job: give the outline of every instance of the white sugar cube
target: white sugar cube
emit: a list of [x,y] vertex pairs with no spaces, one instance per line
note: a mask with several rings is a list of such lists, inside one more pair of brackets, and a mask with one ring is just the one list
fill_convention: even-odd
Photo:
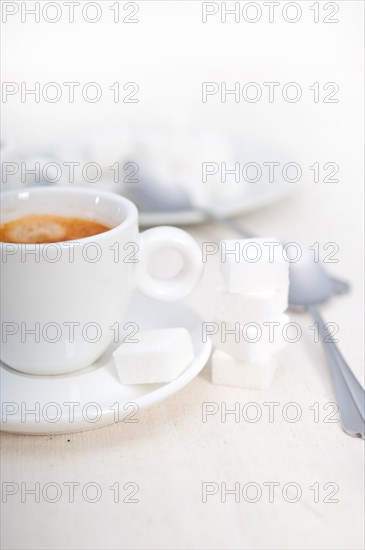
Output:
[[287,309],[288,305],[288,288],[283,288],[276,290],[240,294],[238,293],[228,293],[219,289],[217,290],[215,316],[216,320],[232,323],[238,322],[244,324],[251,321],[270,320],[275,319]]
[[[214,347],[242,361],[250,362],[266,362],[276,353],[284,348],[287,343],[288,339],[286,326],[290,318],[285,314],[276,318],[260,322],[250,322],[245,324],[222,322],[216,322],[215,329],[215,334],[211,335]],[[293,338],[291,334],[288,338]]]
[[256,239],[227,240],[221,241],[221,271],[224,279],[226,290],[231,293],[238,293],[268,291],[275,289],[279,289],[284,290],[288,288],[289,280],[289,263],[285,252],[282,245],[278,240],[270,238],[258,238]]
[[138,332],[136,336],[137,342],[124,342],[113,354],[120,381],[124,384],[141,384],[170,382],[180,375],[194,358],[193,346],[190,334],[185,328],[180,327],[176,328],[148,330]]
[[251,389],[268,389],[272,381],[277,365],[277,360],[274,356],[269,361],[260,363],[253,363],[243,362],[222,351],[215,350],[212,355],[212,382],[215,384],[236,387]]

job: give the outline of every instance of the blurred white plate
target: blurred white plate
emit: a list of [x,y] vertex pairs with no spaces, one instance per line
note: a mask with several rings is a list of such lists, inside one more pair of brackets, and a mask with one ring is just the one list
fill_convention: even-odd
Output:
[[[140,422],[140,410],[154,406],[181,389],[194,379],[207,363],[211,350],[211,342],[202,343],[201,334],[201,318],[184,304],[159,302],[135,293],[124,320],[137,323],[140,329],[173,327],[182,326],[188,330],[192,338],[195,356],[192,362],[180,376],[172,382],[164,384],[124,385],[119,382],[110,349],[99,361],[89,368],[72,374],[59,376],[33,376],[22,374],[3,365],[0,366],[1,385],[2,419],[2,431],[29,434],[66,433],[95,429],[118,422]],[[30,411],[37,410],[36,415]],[[91,420],[94,414],[96,421]]]
[[[240,197],[224,201],[220,201],[219,204],[206,204],[207,210],[211,209],[215,213],[223,217],[232,217],[251,212],[277,201],[292,192],[297,188],[297,184],[293,183],[275,183],[265,182],[258,185],[253,184],[251,188],[247,188],[244,194]],[[140,211],[139,217],[140,225],[145,227],[159,225],[182,225],[199,224],[206,220],[206,215],[198,210],[193,210],[166,212],[148,212]]]

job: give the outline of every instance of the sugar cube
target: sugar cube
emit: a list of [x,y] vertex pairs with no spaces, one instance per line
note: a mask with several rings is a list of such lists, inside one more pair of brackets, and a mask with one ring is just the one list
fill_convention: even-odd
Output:
[[269,291],[245,293],[228,293],[218,289],[216,295],[216,303],[215,316],[216,320],[232,323],[239,322],[242,324],[252,321],[269,320],[275,319],[287,309],[288,305],[288,287]]
[[193,346],[190,334],[184,327],[140,331],[136,336],[139,342],[124,342],[113,354],[114,359],[120,381],[124,384],[141,384],[170,382],[180,375],[194,358]]
[[245,324],[222,322],[217,322],[215,327],[215,332],[212,336],[213,345],[218,349],[229,354],[242,361],[253,362],[263,362],[267,361],[276,353],[285,347],[287,340],[285,325],[288,323],[289,319],[285,313],[280,316],[260,323],[254,322],[250,322]]
[[238,293],[268,291],[275,289],[287,289],[289,282],[289,263],[285,252],[282,245],[278,240],[271,238],[258,238],[256,239],[226,240],[221,241],[221,272],[224,279],[226,290],[231,293]]
[[218,350],[215,350],[212,355],[212,382],[215,384],[251,389],[268,389],[272,381],[277,365],[277,359],[274,357],[267,362],[255,363],[242,362],[228,354]]

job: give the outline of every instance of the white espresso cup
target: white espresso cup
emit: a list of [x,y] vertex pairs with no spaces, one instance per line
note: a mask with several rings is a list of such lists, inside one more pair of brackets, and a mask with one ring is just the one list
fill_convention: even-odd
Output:
[[[93,220],[112,229],[93,236],[72,241],[44,244],[25,244],[1,243],[1,324],[2,331],[1,360],[12,368],[27,374],[46,375],[69,373],[89,366],[102,355],[115,338],[115,323],[121,323],[134,287],[153,298],[165,301],[179,300],[189,294],[197,284],[202,273],[202,263],[199,249],[192,237],[182,230],[172,227],[158,227],[138,233],[138,211],[133,203],[121,196],[95,189],[63,187],[36,187],[6,192],[1,195],[1,224],[32,214],[56,215]],[[175,250],[182,258],[182,267],[177,275],[167,280],[154,277],[149,270],[151,257],[162,249]]]

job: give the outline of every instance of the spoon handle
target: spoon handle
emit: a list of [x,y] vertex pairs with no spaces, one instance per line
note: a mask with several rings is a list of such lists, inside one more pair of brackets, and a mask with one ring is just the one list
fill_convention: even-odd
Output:
[[325,327],[323,319],[315,307],[311,306],[308,309],[314,319],[318,324],[320,336],[331,372],[333,382],[340,413],[343,430],[348,434],[357,437],[365,438],[365,394],[364,390],[352,372],[335,343],[331,340],[331,336]]

